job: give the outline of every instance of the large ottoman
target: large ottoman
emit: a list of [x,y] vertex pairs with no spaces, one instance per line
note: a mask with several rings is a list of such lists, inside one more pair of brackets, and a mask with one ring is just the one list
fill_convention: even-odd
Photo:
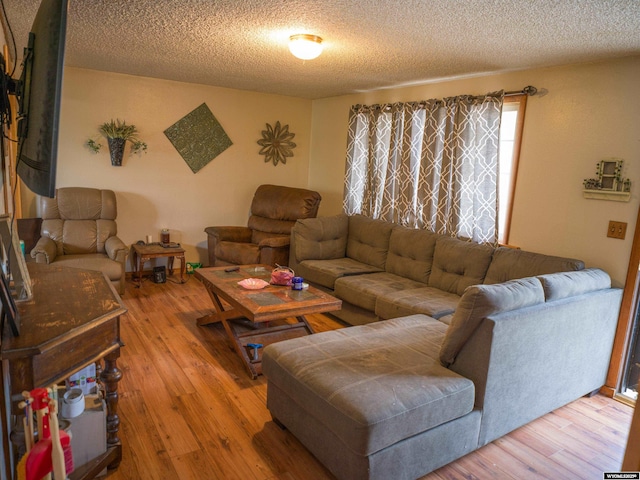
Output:
[[440,365],[437,355],[448,326],[426,315],[414,315],[280,342],[267,346],[263,355],[263,372],[268,381],[267,406],[275,420],[289,430],[330,470],[340,479],[414,479],[476,449],[481,412],[473,410],[475,393],[473,382]]

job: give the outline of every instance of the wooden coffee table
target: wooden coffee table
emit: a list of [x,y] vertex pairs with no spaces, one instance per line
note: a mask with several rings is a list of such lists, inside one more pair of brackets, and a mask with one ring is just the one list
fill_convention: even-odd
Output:
[[[261,368],[262,351],[268,344],[314,333],[304,316],[308,314],[335,311],[341,308],[342,301],[312,287],[297,292],[290,287],[270,285],[260,290],[248,290],[237,284],[245,278],[255,278],[270,281],[272,267],[265,265],[242,265],[237,271],[225,272],[230,267],[213,267],[196,269],[194,274],[205,286],[213,303],[214,312],[198,319],[197,323],[201,326],[219,322],[222,323],[233,347],[243,361],[253,379],[262,373]],[[282,320],[295,317],[298,323],[287,323]],[[251,344],[264,346],[260,348],[248,346]]]

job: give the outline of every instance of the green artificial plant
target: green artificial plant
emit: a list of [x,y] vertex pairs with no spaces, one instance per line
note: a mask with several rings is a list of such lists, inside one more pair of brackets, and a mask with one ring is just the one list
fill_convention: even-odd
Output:
[[[113,120],[104,123],[99,126],[100,133],[107,139],[122,139],[131,143],[131,153],[147,152],[147,144],[138,137],[138,131],[135,125],[128,125],[125,121]],[[102,146],[96,139],[90,139],[85,143],[94,153],[98,153]]]

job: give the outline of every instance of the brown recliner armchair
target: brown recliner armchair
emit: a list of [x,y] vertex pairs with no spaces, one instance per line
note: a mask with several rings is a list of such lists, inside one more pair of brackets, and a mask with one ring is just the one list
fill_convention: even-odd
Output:
[[115,220],[117,215],[116,197],[113,191],[78,187],[58,188],[55,198],[41,197],[40,202],[42,221],[40,238],[30,253],[37,263],[52,264],[101,271],[107,276],[120,294],[124,294],[125,280],[125,264],[129,249],[117,236],[117,228]]
[[318,192],[304,189],[273,185],[260,185],[256,191],[251,206],[248,227],[234,226],[212,226],[204,229],[208,236],[209,266],[252,264],[287,265],[289,256],[289,246],[291,229],[297,220],[316,217],[321,198]]

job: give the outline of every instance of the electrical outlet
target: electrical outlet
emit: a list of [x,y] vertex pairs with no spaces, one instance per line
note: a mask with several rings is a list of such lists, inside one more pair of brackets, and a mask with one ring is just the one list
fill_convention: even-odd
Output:
[[619,239],[624,239],[626,234],[627,224],[626,222],[609,221],[609,224],[607,233],[607,237]]

